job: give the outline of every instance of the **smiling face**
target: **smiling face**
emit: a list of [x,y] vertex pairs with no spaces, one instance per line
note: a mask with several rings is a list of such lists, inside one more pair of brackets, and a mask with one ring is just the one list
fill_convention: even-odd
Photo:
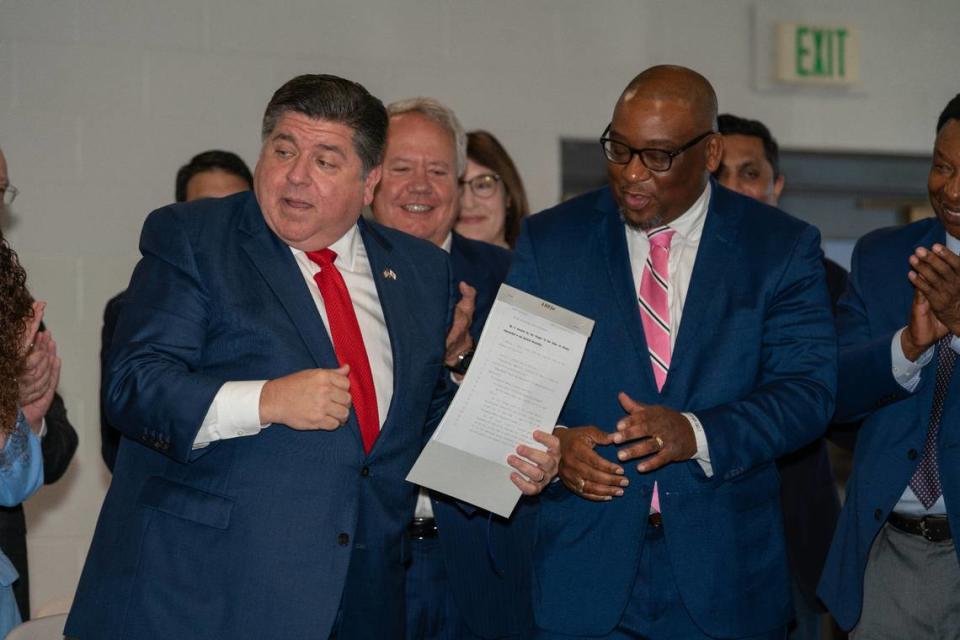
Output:
[[[639,228],[647,228],[671,222],[690,208],[704,190],[710,173],[719,165],[723,145],[719,135],[709,136],[673,158],[671,169],[665,172],[654,172],[644,166],[638,155],[634,155],[626,165],[607,162],[608,179],[614,196],[627,222]],[[615,109],[608,136],[635,149],[650,148],[675,151],[697,136],[712,129],[712,121],[708,114],[697,113],[688,101],[676,98],[663,98],[627,93],[622,96]]]
[[372,208],[375,219],[380,223],[432,242],[439,247],[448,236],[455,222],[459,195],[455,142],[451,133],[437,123],[414,111],[390,117],[383,167],[383,178],[376,190]]
[[[455,230],[465,237],[506,247],[505,230],[507,207],[507,195],[502,181],[492,182],[494,190],[489,197],[479,198],[471,187],[465,184],[462,188],[460,200],[460,210]],[[496,176],[494,171],[468,158],[466,171],[464,175],[464,182],[483,176]]]
[[928,191],[930,203],[938,218],[952,237],[960,238],[960,120],[953,119],[947,121],[936,136],[932,165],[928,177]]
[[313,119],[295,112],[287,112],[282,115],[272,132],[264,142],[254,175],[255,193],[267,224],[287,245],[306,251],[324,249],[338,239],[359,219],[362,207],[372,202],[374,188],[380,176],[380,167],[375,167],[364,177],[362,163],[355,149],[353,129],[341,123]]

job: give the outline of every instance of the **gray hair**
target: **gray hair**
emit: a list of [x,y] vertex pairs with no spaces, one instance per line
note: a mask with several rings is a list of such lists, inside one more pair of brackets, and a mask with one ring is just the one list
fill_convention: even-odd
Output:
[[466,150],[468,137],[453,110],[433,98],[425,97],[416,97],[393,102],[386,107],[389,117],[397,116],[408,113],[416,113],[439,125],[453,136],[455,145],[456,167],[458,177],[462,176],[466,170],[467,155]]

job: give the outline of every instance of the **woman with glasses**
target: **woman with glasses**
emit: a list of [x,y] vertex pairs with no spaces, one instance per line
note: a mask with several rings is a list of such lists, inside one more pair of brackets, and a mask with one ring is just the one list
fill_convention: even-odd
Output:
[[467,149],[468,163],[462,182],[459,218],[455,228],[457,232],[465,237],[509,248],[513,248],[520,230],[521,221],[530,211],[522,181],[512,160],[498,140],[489,132],[478,130],[468,133]]
[[[11,506],[19,504],[39,488],[43,480],[43,465],[39,438],[30,427],[21,409],[22,395],[19,382],[25,371],[27,354],[32,349],[43,311],[43,304],[33,302],[25,286],[26,277],[16,254],[0,233],[0,505]],[[0,551],[0,637],[5,637],[21,620],[12,586],[19,576],[9,558]],[[38,397],[26,399],[31,403],[49,403],[53,394],[43,391]]]

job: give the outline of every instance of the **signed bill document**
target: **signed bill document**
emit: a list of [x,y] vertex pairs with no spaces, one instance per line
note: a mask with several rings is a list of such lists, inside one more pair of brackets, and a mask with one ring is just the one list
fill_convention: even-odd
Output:
[[543,449],[531,436],[535,429],[551,433],[578,370],[594,321],[507,285],[502,285],[485,324],[470,367],[447,412],[408,475],[407,480],[506,517],[512,512],[522,492],[509,480],[512,469],[506,461],[520,443]]

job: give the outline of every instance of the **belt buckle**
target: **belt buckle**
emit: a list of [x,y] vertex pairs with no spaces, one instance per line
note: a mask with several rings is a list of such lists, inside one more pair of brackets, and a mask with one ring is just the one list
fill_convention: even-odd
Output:
[[927,523],[927,516],[925,516],[920,518],[919,523],[920,531],[923,538],[930,542],[938,542],[941,540],[935,540],[932,533],[928,528]]

